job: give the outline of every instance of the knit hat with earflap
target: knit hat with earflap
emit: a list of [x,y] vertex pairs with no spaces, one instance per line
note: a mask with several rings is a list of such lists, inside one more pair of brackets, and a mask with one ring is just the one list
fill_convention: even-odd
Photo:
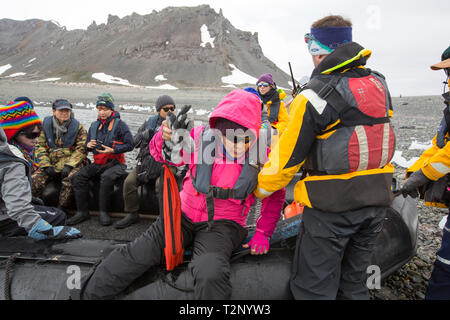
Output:
[[15,102],[11,102],[4,106],[0,106],[0,124],[4,131],[9,141],[22,129],[42,123],[39,117],[36,113],[33,108],[28,102],[24,101],[19,101]]
[[156,102],[156,111],[159,112],[164,106],[169,105],[174,105],[175,107],[175,103],[174,101],[170,96],[166,95],[159,96]]

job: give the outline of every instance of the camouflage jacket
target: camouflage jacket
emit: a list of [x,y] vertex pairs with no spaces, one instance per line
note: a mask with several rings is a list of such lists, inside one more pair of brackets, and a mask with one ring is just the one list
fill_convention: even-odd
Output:
[[80,122],[74,145],[70,148],[66,148],[62,147],[63,143],[61,138],[55,140],[55,148],[50,148],[47,143],[44,130],[42,132],[38,141],[38,145],[36,151],[36,155],[38,159],[40,168],[45,168],[50,166],[54,167],[56,172],[60,172],[63,168],[65,164],[69,165],[75,168],[86,161],[87,155],[85,148],[85,145],[87,137],[87,132]]

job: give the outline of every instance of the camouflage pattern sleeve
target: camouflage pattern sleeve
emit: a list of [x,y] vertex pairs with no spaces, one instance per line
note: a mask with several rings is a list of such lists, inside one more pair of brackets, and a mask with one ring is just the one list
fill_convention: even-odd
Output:
[[84,128],[81,123],[80,123],[78,132],[75,143],[73,147],[73,151],[70,157],[66,163],[65,164],[69,165],[75,168],[83,162],[87,156],[85,145],[87,138],[87,132]]
[[52,166],[49,153],[49,149],[47,148],[47,144],[44,131],[42,131],[40,137],[39,135],[38,144],[36,148],[36,154],[40,168],[45,168],[51,166]]

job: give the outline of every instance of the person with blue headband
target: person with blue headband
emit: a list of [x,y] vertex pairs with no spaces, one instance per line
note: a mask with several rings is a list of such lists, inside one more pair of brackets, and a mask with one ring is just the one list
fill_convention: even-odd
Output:
[[269,160],[259,174],[255,195],[262,199],[285,187],[299,171],[304,173],[294,189],[294,201],[305,207],[294,256],[290,286],[294,299],[369,299],[369,292],[366,285],[367,269],[370,264],[377,236],[381,230],[386,212],[393,198],[391,184],[394,168],[390,163],[395,149],[395,137],[389,119],[392,115],[391,99],[384,76],[364,67],[372,52],[352,40],[352,23],[341,16],[331,15],[316,21],[304,38],[315,68],[308,83],[295,97],[290,106],[288,125],[284,133],[270,152]]

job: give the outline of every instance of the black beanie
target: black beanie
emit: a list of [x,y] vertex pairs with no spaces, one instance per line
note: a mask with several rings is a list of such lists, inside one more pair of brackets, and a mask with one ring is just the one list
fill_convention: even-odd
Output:
[[159,112],[164,106],[169,105],[174,105],[175,107],[175,103],[174,101],[170,96],[166,95],[159,96],[156,102],[156,111]]

